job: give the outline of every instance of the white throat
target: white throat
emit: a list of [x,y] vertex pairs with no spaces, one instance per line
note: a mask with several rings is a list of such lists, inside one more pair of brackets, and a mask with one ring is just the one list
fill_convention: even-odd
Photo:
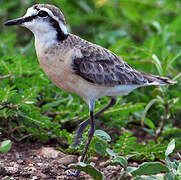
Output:
[[22,26],[24,26],[32,31],[35,37],[35,42],[39,44],[40,45],[44,46],[48,46],[52,45],[52,44],[57,42],[57,33],[56,29],[51,26],[47,23],[41,22],[34,23],[30,22],[32,23],[26,22],[28,23],[24,23],[24,25]]

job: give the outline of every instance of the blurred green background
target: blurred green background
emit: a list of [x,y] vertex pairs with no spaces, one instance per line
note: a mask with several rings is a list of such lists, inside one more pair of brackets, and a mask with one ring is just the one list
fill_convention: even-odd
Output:
[[[105,47],[109,49],[121,57],[132,66],[138,70],[163,76],[167,76],[178,81],[176,85],[165,87],[152,87],[140,88],[134,91],[127,96],[118,97],[118,104],[96,119],[96,128],[104,130],[112,137],[112,142],[109,146],[113,147],[117,153],[129,154],[132,151],[141,151],[140,146],[136,149],[136,143],[132,143],[133,148],[127,147],[127,151],[121,151],[122,133],[126,138],[136,137],[135,142],[148,142],[151,138],[159,146],[159,142],[165,148],[167,143],[171,138],[175,138],[177,150],[181,150],[181,88],[180,84],[181,52],[181,0],[80,0],[59,0],[49,1],[43,0],[37,1],[31,0],[0,0],[0,106],[0,137],[8,137],[15,140],[48,141],[53,139],[58,142],[62,149],[67,150],[73,139],[74,132],[78,124],[82,121],[88,118],[88,106],[77,96],[63,91],[57,88],[46,76],[38,64],[34,47],[34,38],[31,32],[22,27],[4,27],[3,24],[6,20],[16,18],[25,14],[27,8],[36,3],[46,3],[53,4],[60,8],[64,14],[66,19],[69,32],[76,34],[85,39]],[[97,101],[96,106],[96,112],[108,103],[109,98],[105,97]],[[128,131],[133,132],[130,134],[123,134]]]

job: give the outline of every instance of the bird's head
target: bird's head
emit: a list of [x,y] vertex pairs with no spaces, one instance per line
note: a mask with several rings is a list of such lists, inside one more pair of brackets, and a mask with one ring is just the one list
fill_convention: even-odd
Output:
[[63,13],[56,7],[52,5],[46,4],[36,4],[29,8],[28,9],[25,15],[21,17],[16,19],[10,20],[4,23],[4,25],[9,26],[14,25],[18,25],[26,27],[34,33],[35,37],[45,36],[56,35],[54,36],[58,39],[56,40],[63,40],[67,38],[68,34],[67,30],[66,25],[65,19]]

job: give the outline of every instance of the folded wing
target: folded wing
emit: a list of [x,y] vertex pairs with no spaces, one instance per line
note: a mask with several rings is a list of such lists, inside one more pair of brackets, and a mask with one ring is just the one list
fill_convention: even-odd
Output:
[[169,78],[152,75],[140,72],[131,67],[119,57],[110,51],[106,49],[96,45],[96,48],[95,45],[91,45],[85,47],[81,47],[81,51],[82,57],[74,58],[72,62],[72,68],[73,72],[80,76],[87,81],[96,85],[108,86],[125,85],[136,85],[140,86],[149,85],[160,85],[171,84],[175,81],[170,80]]

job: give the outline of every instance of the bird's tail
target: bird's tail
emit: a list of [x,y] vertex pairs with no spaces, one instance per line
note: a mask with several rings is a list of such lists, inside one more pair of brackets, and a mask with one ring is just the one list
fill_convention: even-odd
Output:
[[172,85],[176,83],[178,82],[173,80],[172,80],[167,77],[164,77],[156,75],[149,74],[142,72],[141,73],[146,80],[148,81],[148,85]]

